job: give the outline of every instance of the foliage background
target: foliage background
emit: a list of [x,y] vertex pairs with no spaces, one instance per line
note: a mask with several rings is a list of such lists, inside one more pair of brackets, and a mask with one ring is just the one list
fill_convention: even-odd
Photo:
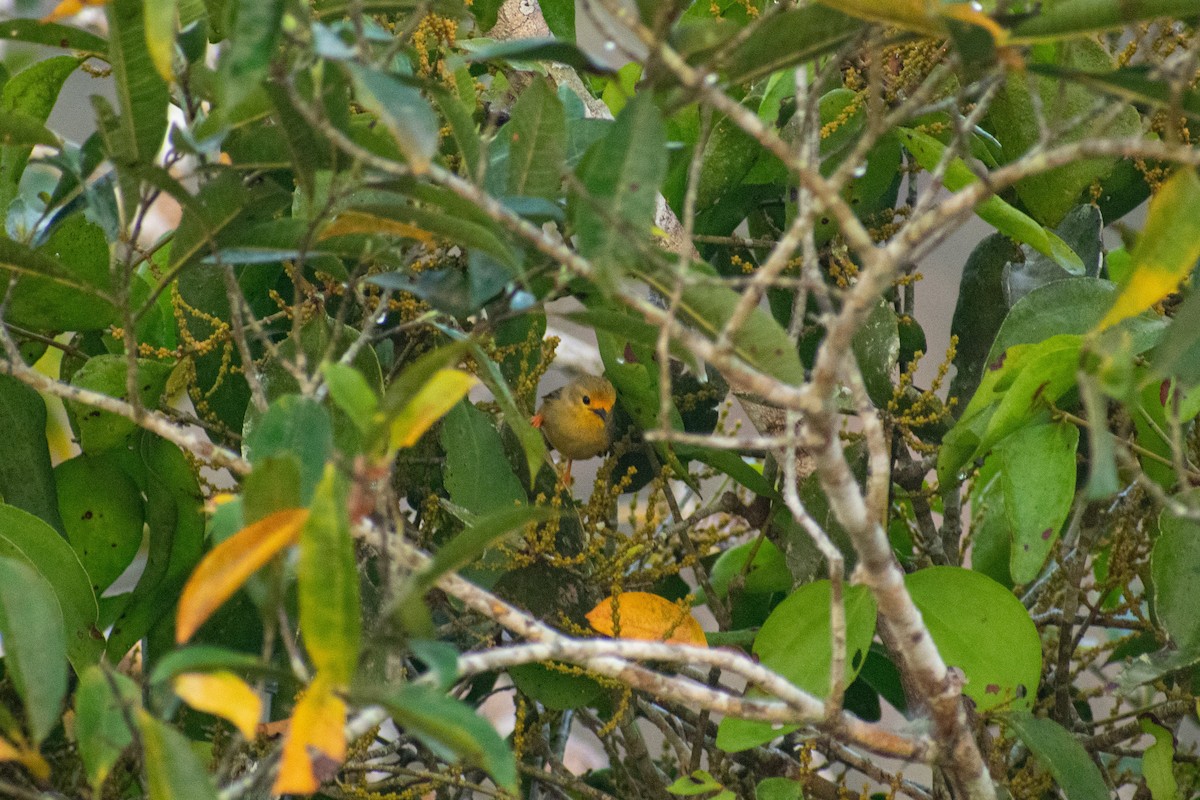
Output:
[[[874,792],[883,797],[1187,797],[1196,794],[1194,666],[1200,653],[1195,608],[1199,301],[1190,287],[1200,248],[1196,7],[1191,0],[1011,2],[643,3],[112,0],[4,20],[0,37],[50,47],[0,68],[0,270],[9,278],[0,308],[0,422],[7,435],[0,471],[0,791],[18,797],[486,796],[795,798]],[[561,317],[594,333],[600,364],[619,392],[615,444],[591,488],[564,485],[529,419],[557,347],[547,325]],[[113,88],[86,101],[95,131],[77,136],[58,123],[66,80]],[[921,280],[939,245],[964,235],[959,283]],[[476,711],[494,694],[513,698],[516,730],[503,738]],[[609,766],[580,773],[563,763],[571,739],[594,741]],[[925,332],[918,298],[954,321],[947,353]],[[596,27],[614,72],[574,43],[582,17]]]

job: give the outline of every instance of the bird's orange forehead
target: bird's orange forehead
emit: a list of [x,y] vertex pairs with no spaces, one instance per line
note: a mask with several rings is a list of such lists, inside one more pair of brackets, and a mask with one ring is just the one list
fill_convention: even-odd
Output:
[[588,397],[590,406],[608,411],[612,410],[616,397],[614,387],[607,379],[595,376],[585,376],[579,380],[577,385],[578,397]]
[[615,402],[615,393],[610,385],[592,395],[592,405],[603,409],[607,411],[611,409]]

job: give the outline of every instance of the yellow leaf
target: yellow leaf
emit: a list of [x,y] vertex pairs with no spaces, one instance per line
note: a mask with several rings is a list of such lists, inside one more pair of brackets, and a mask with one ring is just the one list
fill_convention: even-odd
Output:
[[1193,169],[1181,168],[1160,187],[1150,204],[1146,223],[1132,252],[1132,272],[1112,307],[1098,325],[1098,330],[1102,330],[1148,309],[1174,291],[1200,258],[1200,218],[1196,211],[1200,204],[1200,179]]
[[961,3],[940,7],[939,12],[942,17],[956,20],[984,28],[991,34],[994,41],[997,45],[1004,45],[1009,42],[1008,31],[984,12],[975,8],[969,3]]
[[216,510],[227,503],[237,499],[237,495],[225,492],[218,492],[208,499],[205,504],[205,512],[210,514],[215,513]]
[[174,80],[172,65],[177,23],[177,0],[146,0],[143,13],[144,31],[148,54],[155,69],[163,80],[169,83]]
[[389,440],[391,450],[409,447],[416,443],[425,432],[461,400],[478,381],[475,377],[459,370],[446,368],[440,370],[416,392],[391,422]]
[[848,15],[873,22],[888,24],[929,36],[945,36],[948,32],[944,20],[948,18],[985,28],[993,37],[997,44],[1004,44],[1007,39],[1007,31],[981,11],[973,8],[970,3],[945,3],[940,0],[818,0],[824,4]]
[[92,6],[102,6],[107,4],[108,0],[62,0],[50,13],[41,20],[43,22],[51,22],[73,16],[83,11],[85,7]]
[[273,514],[243,529],[218,545],[203,558],[187,581],[180,598],[176,624],[176,642],[181,643],[190,638],[215,610],[235,593],[250,576],[282,550],[296,542],[308,516],[308,509],[288,509]]
[[700,624],[688,610],[662,597],[647,592],[625,592],[602,601],[586,615],[589,622],[594,629],[603,634],[620,638],[706,646],[707,642]]
[[236,727],[246,739],[253,739],[262,714],[262,700],[245,681],[227,670],[209,673],[185,673],[176,677],[172,683],[175,693],[194,709],[226,719]]
[[0,736],[0,762],[12,761],[24,766],[32,776],[43,782],[50,778],[50,767],[41,755],[35,750],[28,747],[23,741],[16,746]]
[[345,211],[319,233],[318,240],[323,240],[337,236],[353,234],[387,234],[416,240],[429,245],[434,239],[434,235],[415,226],[397,220],[380,217],[361,211]]
[[345,758],[346,746],[344,734],[347,712],[346,704],[332,692],[332,684],[319,674],[295,707],[283,748],[279,773],[272,791],[276,794],[310,794],[316,791],[322,782],[331,778]]
[[937,21],[936,7],[941,4],[928,0],[820,0],[825,4],[848,15],[875,22],[887,23],[911,30],[931,35],[937,35],[943,32]]

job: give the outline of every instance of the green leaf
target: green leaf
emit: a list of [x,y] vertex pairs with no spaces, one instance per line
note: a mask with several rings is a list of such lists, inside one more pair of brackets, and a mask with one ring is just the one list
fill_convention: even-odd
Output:
[[1173,772],[1173,765],[1175,754],[1175,744],[1172,732],[1157,722],[1153,715],[1145,715],[1138,718],[1139,725],[1144,733],[1151,735],[1155,743],[1144,751],[1142,759],[1142,772],[1153,800],[1179,800],[1179,788]]
[[885,700],[901,713],[907,715],[907,700],[900,671],[879,643],[872,645],[860,674],[860,679],[872,688],[879,695],[880,699]]
[[37,516],[60,532],[66,533],[58,510],[58,501],[46,432],[47,412],[45,402],[37,391],[9,375],[0,375],[0,430],[4,431],[4,446],[6,457],[0,460],[0,497],[6,503]]
[[149,800],[217,800],[217,792],[207,771],[192,748],[191,742],[180,732],[153,717],[147,711],[139,710],[136,715],[143,751]]
[[512,62],[525,62],[546,61],[564,64],[579,70],[595,74],[610,74],[613,70],[607,66],[593,59],[574,43],[558,39],[548,38],[523,38],[515,40],[489,44],[472,48],[467,60],[471,62],[503,61]]
[[1110,63],[1103,69],[1080,69],[1052,64],[1033,63],[1026,66],[1031,72],[1058,80],[1073,81],[1098,91],[1141,105],[1160,107],[1176,107],[1178,111],[1194,119],[1200,119],[1200,91],[1184,88],[1176,99],[1171,83],[1150,65],[1139,65],[1112,69]]
[[1010,569],[1012,553],[1012,535],[1005,495],[997,473],[1000,466],[999,459],[991,458],[984,461],[971,486],[970,496],[971,510],[971,568],[987,576],[1007,588],[1012,588],[1014,584]]
[[576,27],[575,22],[576,10],[574,0],[543,0],[539,3],[548,26],[554,36],[569,41],[574,41],[576,37]]
[[595,706],[605,692],[605,687],[592,678],[543,664],[532,663],[510,667],[507,671],[517,689],[524,695],[550,709],[565,710]]
[[243,674],[280,675],[279,668],[265,665],[261,658],[251,654],[213,645],[191,645],[167,654],[157,662],[149,680],[151,684],[165,684],[178,675],[191,672],[231,671]]
[[145,0],[143,8],[147,49],[155,69],[164,81],[169,82],[173,81],[173,59],[179,0]]
[[426,685],[408,684],[393,691],[364,693],[366,698],[383,706],[402,730],[419,738],[440,757],[461,760],[487,772],[500,788],[511,792],[517,789],[517,771],[512,752],[490,723],[479,716],[467,705]]
[[339,19],[345,16],[353,10],[365,14],[392,14],[398,12],[409,12],[419,8],[427,8],[431,11],[457,19],[467,14],[463,0],[435,0],[431,3],[422,3],[416,0],[314,0],[313,9],[318,17],[323,19],[330,18]]
[[[1084,269],[1083,262],[1060,237],[1038,224],[1035,220],[995,195],[979,203],[975,209],[977,215],[1003,233],[1032,247],[1072,273],[1081,274]],[[902,127],[897,129],[902,143],[924,170],[933,171],[942,159],[946,148],[939,140],[916,130]],[[979,180],[963,160],[956,156],[950,160],[943,177],[944,186],[951,191],[958,191]]]
[[509,153],[507,164],[507,193],[511,195],[547,198],[553,200],[559,196],[566,151],[566,125],[562,104],[548,81],[536,76],[532,83],[521,94],[513,108],[509,122],[501,129],[501,136],[508,143]]
[[676,454],[683,460],[697,460],[720,471],[757,495],[775,498],[779,495],[772,485],[768,483],[760,471],[746,461],[734,451],[683,445],[675,447]]
[[358,662],[361,630],[359,580],[347,509],[345,482],[330,463],[317,489],[311,507],[311,512],[300,538],[299,587],[300,625],[306,648],[317,671],[327,676],[337,685],[348,686],[355,673]]
[[[988,126],[1000,142],[1004,162],[1014,161],[1041,143],[1044,132],[1043,108],[1053,108],[1055,120],[1086,119],[1067,130],[1051,127],[1055,144],[1066,144],[1094,134],[1094,125],[1088,117],[1101,98],[1092,90],[1077,83],[1066,83],[1056,79],[1040,77],[1031,80],[1014,78],[1005,82],[996,96],[989,111]],[[1075,159],[1069,164],[1024,178],[1015,184],[1016,193],[1031,216],[1044,224],[1056,226],[1092,184],[1107,177],[1116,164],[1117,158]],[[1102,44],[1090,39],[1079,39],[1033,50],[1032,60],[1065,67],[1095,70],[1112,68],[1112,58]],[[1117,116],[1106,122],[1104,134],[1115,137],[1141,135],[1141,118],[1133,106],[1125,105]],[[1040,95],[1037,103],[1031,95],[1031,87]]]
[[1003,494],[1005,514],[1012,542],[1010,570],[1012,578],[1017,584],[1025,584],[1035,579],[1058,538],[1058,534],[1070,511],[1076,485],[1076,453],[1079,437],[1078,428],[1068,422],[1024,427],[1001,441],[992,451],[989,460],[996,459],[994,474]]
[[267,74],[279,34],[284,5],[283,0],[231,0],[224,12],[232,15],[228,43],[222,54],[217,85],[221,115],[228,120],[233,111],[256,91]]
[[378,409],[379,399],[365,378],[356,370],[349,366],[339,363],[325,362],[321,369],[326,381],[330,396],[334,401],[359,428],[364,434],[370,429]]
[[521,505],[507,509],[500,509],[478,518],[440,547],[418,577],[418,585],[423,590],[432,586],[441,575],[460,569],[475,560],[494,542],[502,537],[519,531],[529,524],[546,521],[558,515],[555,510],[547,507]]
[[[35,62],[10,78],[0,90],[0,117],[16,113],[39,124],[45,124],[57,100],[63,84],[81,63],[76,56],[57,56]],[[17,193],[19,183],[32,149],[32,144],[16,144],[0,147],[0,212],[6,213]],[[0,265],[5,259],[0,249]],[[1,23],[0,27],[7,27],[9,23]]]
[[252,203],[252,198],[243,185],[240,177],[232,170],[222,170],[200,188],[192,202],[184,206],[184,213],[171,244],[170,271],[174,272],[197,260],[204,254],[215,252],[218,236]]
[[[660,328],[650,324],[642,318],[613,305],[593,301],[589,298],[588,307],[582,311],[564,314],[567,319],[592,329],[617,335],[630,343],[652,351],[657,347]],[[670,340],[669,345],[671,356],[685,362],[692,371],[698,373],[702,371],[702,362],[698,360],[675,340]]]
[[1116,438],[1108,428],[1107,402],[1096,380],[1089,376],[1079,382],[1080,398],[1087,417],[1089,465],[1087,492],[1088,499],[1097,500],[1113,497],[1121,488],[1116,459]]
[[[605,367],[605,376],[613,383],[617,396],[617,401],[639,429],[649,430],[659,427],[661,397],[658,371],[653,362],[650,351],[626,342],[621,337],[602,331],[596,331],[598,348]],[[687,472],[670,445],[666,443],[655,443],[654,447],[659,456],[677,477],[686,478]],[[668,425],[675,430],[684,430],[682,417],[672,400],[668,406]],[[631,348],[638,356],[632,359],[625,355]]]
[[[764,623],[754,641],[753,651],[759,662],[777,672],[805,691],[818,697],[825,697],[829,690],[831,662],[830,605],[830,582],[822,580],[798,588],[778,605]],[[875,631],[876,605],[868,589],[862,586],[845,586],[844,598],[846,619],[846,686],[852,681],[862,666]],[[736,752],[762,744],[795,729],[799,726],[776,726],[766,723],[726,718],[718,726],[717,746],[728,752]]]
[[968,257],[961,276],[950,334],[959,337],[954,362],[956,373],[951,383],[950,396],[960,398],[960,402],[969,398],[977,388],[987,361],[987,355],[1008,311],[1006,304],[998,300],[1003,297],[1003,281],[1006,265],[1021,258],[1021,251],[1007,236],[997,233],[986,237],[976,245]]
[[102,230],[85,219],[83,214],[75,214],[54,228],[47,241],[34,252],[9,239],[0,238],[0,270],[20,277],[12,292],[5,319],[14,324],[40,331],[84,331],[104,329],[117,321],[116,309],[108,294],[111,288],[109,245]]
[[[703,211],[712,207],[727,193],[740,187],[762,152],[762,146],[750,135],[728,117],[722,115],[714,124],[704,148],[702,165],[696,191],[696,211]],[[760,95],[751,94],[743,102],[748,106],[756,105],[761,99]]]
[[981,573],[958,567],[930,567],[908,575],[906,585],[946,665],[961,668],[968,680],[963,692],[972,699],[981,712],[1000,707],[1030,709],[1036,699],[1042,664],[1041,642],[1037,629],[1024,606],[1010,591]]
[[53,589],[66,633],[67,655],[77,673],[96,662],[103,650],[103,638],[96,626],[98,611],[96,601],[88,576],[72,549],[62,537],[42,520],[26,512],[0,503],[0,557],[22,561],[37,571]]
[[[805,381],[804,369],[795,344],[767,310],[755,307],[744,323],[732,336],[733,350],[737,356],[756,369],[794,386],[798,386]],[[684,290],[679,308],[680,318],[714,338],[734,313],[741,295],[728,287],[709,283],[697,283]],[[660,291],[667,287],[659,286]]]
[[[1107,281],[1089,278],[1076,278],[1051,283],[1035,289],[1013,305],[996,335],[985,360],[986,365],[994,365],[1006,350],[1017,344],[1036,344],[1058,334],[1085,334],[1092,330],[1111,306],[1118,289]],[[1144,316],[1132,319],[1124,324],[1134,342],[1135,354],[1153,345],[1165,322]],[[1063,314],[1063,308],[1071,308],[1071,314]]]
[[1154,607],[1159,621],[1176,647],[1186,653],[1200,653],[1200,615],[1196,615],[1196,591],[1195,576],[1200,573],[1200,523],[1176,515],[1165,508],[1159,516],[1159,536],[1155,541],[1151,556],[1151,569],[1153,580]]
[[[1172,674],[1194,666],[1200,662],[1200,652],[1165,649],[1150,653],[1144,652],[1153,645],[1144,644],[1144,639],[1139,654],[1117,675],[1117,688],[1120,693],[1127,694],[1134,692],[1139,687],[1151,682],[1158,681]],[[1135,642],[1130,645],[1137,646]]]
[[52,147],[61,146],[58,138],[41,123],[35,119],[20,112],[13,111],[0,116],[0,145],[7,147],[12,146],[29,146],[40,144]]
[[1196,6],[1192,0],[1145,0],[1133,4],[1119,0],[1062,0],[1050,6],[1041,8],[1039,12],[1017,25],[1012,32],[1014,40],[1034,40],[1084,34],[1121,27],[1130,23],[1161,17],[1185,17],[1196,14]]
[[383,72],[350,62],[342,62],[354,85],[357,99],[363,106],[374,113],[391,134],[412,170],[418,175],[427,170],[439,144],[439,125],[432,108],[416,89]]
[[300,467],[300,497],[303,503],[308,504],[323,475],[325,464],[333,451],[334,442],[332,424],[324,407],[310,398],[292,394],[285,394],[274,401],[260,418],[248,423],[244,432],[247,455],[253,465],[266,459],[288,454],[294,455]]
[[178,446],[145,432],[137,442],[138,463],[144,463],[146,472],[146,515],[149,538],[145,567],[135,589],[128,596],[111,629],[106,649],[107,656],[112,663],[118,663],[135,643],[166,615],[172,613],[186,579],[200,559],[205,531],[202,496],[191,464]]
[[[119,445],[139,428],[134,421],[110,412],[105,412],[70,400],[67,405],[77,429],[81,448],[88,454],[98,453]],[[127,373],[128,361],[124,355],[108,354],[92,357],[71,378],[71,386],[93,391],[123,400],[128,400]],[[137,359],[139,397],[144,408],[156,409],[174,365],[143,359]]]
[[[472,350],[476,363],[483,368],[480,378],[490,391],[500,407],[505,423],[516,437],[525,456],[525,462],[531,488],[535,480],[539,467],[544,462],[546,455],[546,444],[542,433],[530,423],[527,413],[518,407],[501,365],[491,359],[476,343],[472,343]],[[545,317],[539,316],[542,331],[545,326]],[[500,343],[499,335],[496,342]]]
[[118,672],[98,666],[91,666],[82,672],[75,695],[75,734],[80,756],[94,796],[99,796],[102,786],[124,751],[134,740],[126,719],[134,717],[140,706],[141,694],[138,686],[128,677]]
[[649,93],[642,93],[626,105],[604,137],[591,148],[583,163],[579,176],[584,192],[573,195],[573,219],[578,232],[577,243],[580,254],[609,269],[617,264],[631,265],[635,258],[630,237],[647,232],[653,222],[658,191],[667,169],[666,133],[662,118]]
[[[430,96],[441,112],[443,117],[450,127],[452,136],[463,159],[463,172],[472,179],[477,179],[480,173],[482,143],[473,114],[474,106],[474,91],[472,87],[471,92],[471,105],[467,105],[462,98],[448,91],[431,91]],[[473,86],[473,79],[465,69],[455,74],[456,84],[460,86],[466,83]]]
[[756,786],[755,800],[803,800],[803,790],[801,781],[780,777],[762,779]]
[[507,459],[501,437],[490,417],[465,399],[455,406],[444,418],[441,434],[441,444],[446,453],[446,462],[443,478],[452,502],[478,516],[511,509],[515,506],[529,503],[525,491]]
[[[81,454],[58,465],[54,472],[60,509],[68,540],[91,578],[93,591],[99,596],[123,573],[136,555],[142,543],[145,515],[140,489],[114,458]],[[103,492],[96,491],[96,487],[105,487]]]
[[167,110],[169,95],[167,85],[155,70],[148,47],[143,14],[145,0],[111,0],[106,9],[110,35],[109,59],[112,65],[120,111],[120,149],[114,154],[124,163],[148,165],[153,163],[162,144],[168,123]]
[[[453,208],[440,208],[431,203],[429,207],[418,207],[407,203],[384,205],[374,204],[356,204],[352,207],[357,212],[374,216],[385,222],[390,221],[413,227],[416,232],[443,238],[467,248],[479,250],[492,256],[502,263],[516,269],[521,261],[493,222],[456,214]],[[395,277],[401,273],[385,273],[370,277],[370,282],[393,288],[406,288],[407,278],[398,285]],[[394,229],[381,226],[381,233],[391,233]],[[413,234],[405,234],[409,239]]]
[[[1131,392],[1129,410],[1134,422],[1138,444],[1150,452],[1138,454],[1145,475],[1169,491],[1180,480],[1172,465],[1172,444],[1169,433],[1172,424],[1168,419],[1178,411],[1179,419],[1185,430],[1200,410],[1200,392],[1170,379],[1157,380],[1140,367],[1135,367],[1130,373],[1132,383],[1142,388]],[[1153,459],[1150,454],[1156,454],[1168,463]],[[1127,362],[1132,359],[1121,359]]]
[[67,689],[67,654],[63,615],[52,587],[34,568],[15,558],[0,557],[0,633],[3,637],[6,673],[24,704],[26,718],[34,745],[40,744],[58,723]]
[[1177,308],[1164,333],[1162,340],[1149,356],[1155,373],[1159,378],[1174,377],[1187,387],[1200,383],[1200,292],[1193,290],[1188,293],[1182,305]]
[[878,407],[886,407],[894,394],[893,374],[898,363],[900,346],[897,316],[889,303],[881,298],[852,338],[851,346],[858,365],[869,397]]
[[255,523],[279,511],[303,507],[311,498],[312,486],[307,497],[302,494],[301,461],[293,452],[284,451],[276,455],[256,460],[250,474],[245,476],[242,482],[242,520],[247,525]]
[[[483,304],[474,300],[471,295],[470,276],[456,266],[444,269],[430,269],[415,273],[409,272],[392,272],[371,276],[368,281],[382,287],[411,294],[427,303],[434,309],[459,319],[465,319],[479,310]],[[503,278],[507,284],[508,276],[506,271]]]
[[37,19],[19,18],[5,20],[0,27],[0,40],[6,39],[65,49],[78,50],[90,55],[108,55],[108,42],[103,38],[83,29],[54,22],[45,22]]
[[[1101,233],[1103,222],[1099,209],[1090,205],[1080,205],[1073,208],[1054,230],[1081,258],[1085,266],[1085,277],[1098,277],[1103,263]],[[1010,307],[1035,289],[1051,283],[1076,277],[1049,258],[1024,247],[1020,257],[1004,267],[1002,288],[1004,304]]]
[[[1082,342],[1081,337],[1065,334],[1052,337],[1041,344],[1029,346],[1023,357],[1013,358],[1013,368],[1002,367],[998,372],[1001,384],[1011,379],[1011,383],[998,391],[991,391],[991,397],[998,400],[974,456],[982,455],[995,444],[1024,425],[1062,397],[1076,385]],[[989,395],[982,385],[976,397],[985,398]],[[1012,355],[1019,355],[1013,352],[1028,346],[1019,345],[1007,351]],[[971,405],[976,405],[973,397]]]
[[836,50],[865,27],[862,22],[826,6],[816,4],[774,15],[768,23],[755,26],[753,32],[734,49],[725,62],[725,79],[732,84],[742,84],[766,75],[795,66]]
[[688,775],[681,777],[667,787],[667,791],[671,794],[679,796],[693,796],[719,790],[723,787],[711,774],[703,770],[697,770]]
[[1047,769],[1068,800],[1106,800],[1111,794],[1100,771],[1076,736],[1052,720],[1036,718],[1027,712],[1014,712],[1003,717],[1004,722],[1030,750],[1038,761]]
[[[743,592],[754,594],[771,593],[788,590],[792,585],[792,577],[782,552],[772,541],[764,539],[747,542],[725,550],[713,565],[709,573],[710,584],[718,595],[727,596],[734,577],[744,575]],[[753,552],[753,558],[747,569],[747,562]]]
[[[303,325],[299,337],[291,336],[284,340],[262,368],[263,384],[268,400],[273,402],[289,395],[302,395],[303,391],[288,365],[297,363],[300,352],[307,363],[314,369],[325,359],[339,360],[361,335],[356,329],[325,316],[316,315]],[[321,404],[330,419],[334,448],[346,454],[356,454],[362,449],[363,440],[356,423],[347,418],[344,412],[334,404],[329,402]],[[350,363],[374,389],[379,390],[383,382],[377,355],[372,346],[358,347]],[[246,410],[243,436],[250,436],[261,420],[256,408]],[[302,459],[309,457],[306,453],[298,453]]]

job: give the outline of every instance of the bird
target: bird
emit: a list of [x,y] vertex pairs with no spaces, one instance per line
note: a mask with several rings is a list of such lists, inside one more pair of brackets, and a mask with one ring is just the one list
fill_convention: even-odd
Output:
[[573,460],[589,459],[607,451],[611,441],[612,415],[616,394],[614,387],[606,378],[584,373],[564,386],[544,396],[542,406],[530,422],[535,427],[541,429],[549,444],[567,460],[563,480],[568,486],[571,481],[571,468]]

